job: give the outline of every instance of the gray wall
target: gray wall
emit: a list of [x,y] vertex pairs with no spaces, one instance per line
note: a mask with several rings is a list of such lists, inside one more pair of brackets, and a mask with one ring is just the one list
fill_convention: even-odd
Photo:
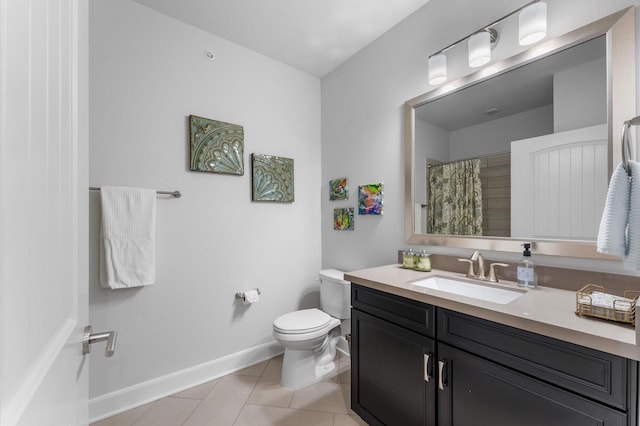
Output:
[[450,134],[450,160],[466,159],[493,153],[509,152],[511,141],[553,133],[553,115],[554,107],[550,105],[533,109],[453,131]]
[[421,120],[416,119],[415,124],[416,128],[415,133],[416,143],[414,157],[414,169],[418,178],[415,179],[415,204],[427,204],[426,193],[426,162],[427,158],[444,162],[450,162],[449,149],[450,151],[449,143],[450,133],[443,129]]
[[[117,354],[107,359],[97,347],[90,359],[90,393],[92,418],[157,396],[260,360],[281,350],[272,337],[273,318],[299,308],[319,305],[317,274],[321,266],[320,203],[320,80],[215,36],[172,19],[129,0],[91,0],[90,4],[90,184],[134,186],[183,191],[183,198],[159,197],[157,203],[156,284],[143,288],[119,290],[100,289],[98,277],[99,193],[90,193],[90,317],[94,330],[118,330]],[[189,151],[187,117],[192,114],[242,125],[245,133],[245,172],[244,176],[188,172]],[[295,203],[251,203],[251,152],[294,158],[295,174]],[[261,301],[247,308],[236,303],[235,292],[258,287],[262,290]],[[205,59],[204,49],[215,51],[215,62]]]
[[[558,132],[586,127],[607,122],[606,97],[606,58],[601,58],[558,73],[554,75],[554,131]],[[590,108],[584,108],[587,104]]]
[[[527,3],[527,1],[487,0],[470,1],[460,0],[432,0],[322,80],[322,174],[323,188],[330,179],[345,175],[349,176],[351,186],[381,181],[385,184],[385,211],[382,217],[356,216],[354,232],[333,231],[331,227],[331,211],[336,205],[328,200],[327,190],[323,190],[322,205],[322,241],[323,265],[350,270],[395,263],[397,250],[407,246],[404,237],[404,191],[403,106],[404,102],[430,90],[427,80],[427,56],[471,33]],[[629,6],[640,4],[639,0],[547,0],[549,37],[562,34]],[[599,261],[585,261],[567,258],[537,256],[538,261],[545,264],[577,267],[593,270],[622,271],[619,262]],[[492,258],[514,261],[520,257],[521,253],[489,253]],[[465,251],[433,247],[426,247],[431,252],[464,255]],[[357,199],[348,200],[350,205],[357,205]],[[498,47],[494,53],[498,58]]]

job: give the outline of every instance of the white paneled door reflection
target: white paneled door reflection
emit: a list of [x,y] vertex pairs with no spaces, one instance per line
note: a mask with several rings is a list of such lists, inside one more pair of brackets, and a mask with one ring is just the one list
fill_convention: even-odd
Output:
[[608,182],[608,147],[607,128],[605,124],[512,142],[511,146],[512,166],[511,209],[512,237],[550,238],[568,240],[595,240],[606,197]]

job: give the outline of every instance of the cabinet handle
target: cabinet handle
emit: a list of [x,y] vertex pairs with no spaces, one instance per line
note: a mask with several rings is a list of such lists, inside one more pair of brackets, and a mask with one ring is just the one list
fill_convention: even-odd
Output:
[[439,366],[438,381],[438,386],[440,390],[444,390],[447,383],[444,377],[445,372],[446,360],[439,360],[438,362]]
[[425,382],[429,382],[431,378],[431,374],[430,361],[431,354],[427,353],[428,354],[424,354],[424,378]]

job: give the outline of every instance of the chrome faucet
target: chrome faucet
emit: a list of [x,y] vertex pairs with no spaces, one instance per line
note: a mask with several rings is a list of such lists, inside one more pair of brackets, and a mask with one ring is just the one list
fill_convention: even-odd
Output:
[[[480,252],[476,250],[469,259],[458,259],[459,261],[464,262],[469,262],[469,267],[466,276],[470,278],[474,278],[482,280],[486,280],[485,271],[484,258]],[[476,275],[474,264],[476,261],[478,264],[478,271]]]
[[[490,268],[490,273],[487,278],[486,273],[485,267],[484,258],[480,251],[475,250],[469,259],[460,258],[459,261],[469,263],[469,268],[466,277],[471,278],[477,279],[483,281],[489,281],[495,283],[499,282],[495,268],[498,267],[505,267],[510,266],[504,263],[491,263]],[[475,270],[474,263],[478,263],[478,270],[476,274]]]
[[470,259],[473,263],[477,261],[478,265],[478,271],[476,275],[476,278],[480,280],[486,280],[484,259],[483,255],[479,251],[475,250]]

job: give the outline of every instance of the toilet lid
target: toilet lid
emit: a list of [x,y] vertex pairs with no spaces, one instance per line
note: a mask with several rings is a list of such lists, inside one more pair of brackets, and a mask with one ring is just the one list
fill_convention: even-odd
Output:
[[296,311],[285,314],[277,318],[273,324],[276,331],[285,334],[308,333],[316,331],[326,326],[330,321],[331,317],[323,311],[313,308],[315,309],[309,309]]

